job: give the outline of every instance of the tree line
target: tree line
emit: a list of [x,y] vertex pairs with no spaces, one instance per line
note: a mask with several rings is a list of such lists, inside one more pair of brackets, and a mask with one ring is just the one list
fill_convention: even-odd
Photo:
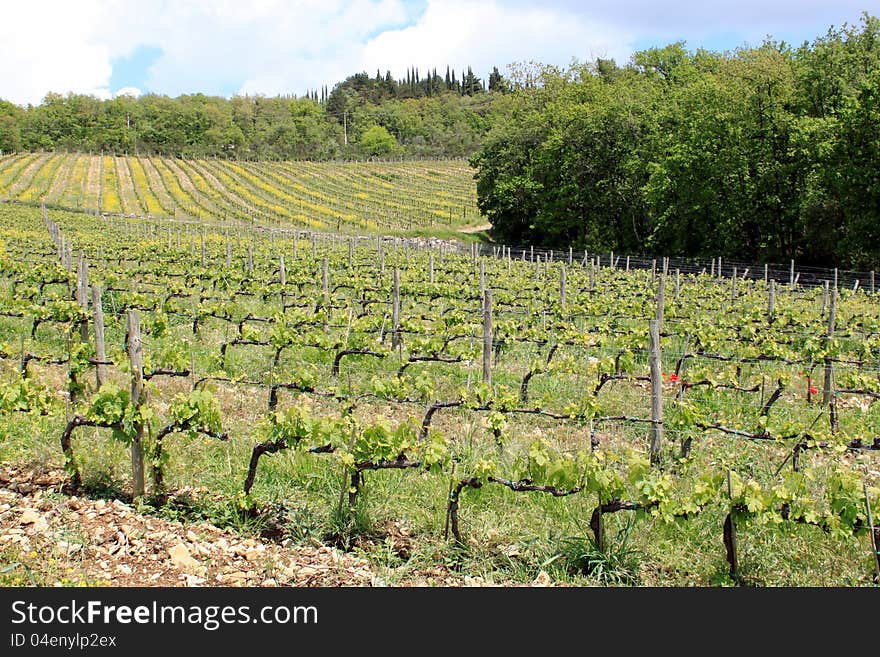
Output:
[[486,85],[469,67],[458,75],[447,67],[444,78],[434,69],[425,77],[413,66],[404,79],[394,80],[389,72],[372,77],[365,73],[353,74],[330,90],[324,87],[301,96],[235,96],[231,98],[192,94],[172,98],[151,93],[140,97],[121,96],[105,101],[89,95],[49,93],[38,106],[21,107],[0,99],[0,151],[60,150],[123,154],[156,154],[180,157],[204,156],[243,159],[327,159],[390,156],[464,157],[476,152],[488,127],[486,119],[492,96],[509,91],[496,66]]
[[690,256],[719,256],[775,262],[796,258],[799,262],[874,269],[880,261],[880,20],[865,13],[857,26],[845,25],[798,47],[774,41],[725,53],[686,50],[681,42],[636,53],[625,67],[605,59],[560,70],[549,67],[532,68],[513,81],[516,91],[493,102],[490,129],[472,163],[477,169],[479,205],[502,240],[594,250]]

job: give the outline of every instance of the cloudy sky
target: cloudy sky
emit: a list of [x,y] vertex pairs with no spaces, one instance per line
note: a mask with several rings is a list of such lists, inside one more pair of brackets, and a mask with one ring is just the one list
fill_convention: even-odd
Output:
[[796,45],[824,34],[831,25],[858,24],[862,10],[880,16],[880,0],[666,0],[545,0],[541,2],[515,0],[0,0],[0,97],[19,104],[38,104],[47,92],[78,92],[107,97],[122,92],[176,95],[197,92],[227,96],[238,94],[296,94],[333,84],[358,71],[390,70],[395,77],[404,77],[408,66],[417,66],[422,73],[435,66],[442,75],[447,64],[460,71],[470,65],[484,80],[494,64],[503,72],[510,63],[532,61],[566,67],[574,58],[585,62],[601,56],[625,62],[634,51],[683,39],[691,49],[729,50],[745,44],[758,45],[767,35]]

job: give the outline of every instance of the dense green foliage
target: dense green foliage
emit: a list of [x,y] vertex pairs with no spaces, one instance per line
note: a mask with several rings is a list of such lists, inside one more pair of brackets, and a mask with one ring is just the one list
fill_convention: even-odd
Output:
[[[509,90],[506,82],[495,68],[490,78],[491,95],[470,68],[459,77],[448,69],[444,79],[435,70],[424,79],[415,68],[400,82],[378,72],[374,79],[364,72],[349,77],[329,91],[313,92],[301,97],[236,96],[230,99],[194,94],[173,98],[151,94],[137,98],[122,96],[106,101],[88,95],[49,93],[40,105],[24,109],[0,99],[0,151],[65,150],[139,155],[212,156],[239,159],[330,159],[387,155],[460,157],[475,153],[488,126],[484,120],[492,97]],[[388,131],[396,143],[386,143],[377,150],[375,140],[362,141],[365,132],[376,125]]]
[[802,262],[873,268],[880,257],[880,200],[877,175],[880,158],[880,20],[865,14],[859,26],[845,26],[797,48],[771,41],[730,53],[688,52],[680,43],[636,53],[625,68],[603,60],[562,71],[551,68],[531,72],[533,83],[499,99],[493,106],[492,127],[474,164],[478,169],[479,204],[502,239],[554,246],[695,256],[719,255],[775,261],[794,257]]

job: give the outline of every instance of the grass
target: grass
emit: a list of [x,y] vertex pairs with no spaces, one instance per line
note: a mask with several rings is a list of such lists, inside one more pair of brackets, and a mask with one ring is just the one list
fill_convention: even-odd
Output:
[[[694,517],[668,524],[645,512],[607,514],[607,547],[600,552],[593,542],[589,521],[597,501],[581,494],[559,499],[539,493],[518,493],[493,484],[462,492],[459,512],[464,541],[460,546],[444,535],[449,484],[473,470],[478,460],[499,457],[480,414],[455,408],[438,412],[432,426],[451,439],[455,472],[369,471],[356,508],[338,510],[347,485],[337,457],[285,451],[262,458],[252,495],[258,513],[241,506],[240,493],[256,435],[255,428],[266,412],[266,390],[217,383],[211,386],[223,410],[229,443],[174,434],[165,444],[170,457],[166,478],[172,493],[168,499],[146,499],[139,510],[182,522],[206,522],[293,545],[329,544],[364,555],[388,585],[425,580],[435,572],[503,584],[529,584],[546,572],[554,579],[571,585],[772,586],[852,586],[869,584],[872,566],[866,537],[832,537],[813,527],[743,523],[739,528],[741,573],[737,583],[728,576],[721,534],[724,510],[715,506]],[[688,482],[701,472],[729,468],[767,482],[788,453],[783,446],[738,442],[710,432],[697,435],[689,460],[677,460],[680,436],[670,429],[664,445],[664,468]],[[66,410],[59,394],[52,415],[0,414],[0,461],[61,466],[58,442]],[[125,499],[130,488],[128,451],[105,430],[85,428],[75,433],[74,448],[83,467],[84,495]],[[509,418],[509,435],[501,465],[512,470],[515,455],[522,455],[534,439],[542,438],[562,449],[589,446],[589,427],[518,414]],[[173,316],[167,336],[146,336],[148,353],[155,356],[168,346],[190,342],[199,374],[216,370],[220,342],[234,336],[235,328],[216,320],[205,320],[198,336],[192,336],[186,319]],[[573,358],[573,373],[539,374],[531,379],[530,403],[558,407],[578,400],[595,383],[578,375],[592,354],[606,355],[598,346]],[[395,373],[400,363],[394,355],[384,359],[346,358],[338,381],[322,374],[321,387],[335,385],[361,392],[369,389],[371,378]],[[436,380],[434,399],[451,399],[479,378],[479,362],[459,365],[411,365],[407,373],[430,372]],[[511,344],[503,352],[493,378],[497,387],[516,391],[536,352],[530,346]],[[238,346],[227,353],[227,372],[262,381],[270,373],[271,348]],[[627,412],[644,404],[646,390],[630,382],[612,382],[604,388],[600,399],[609,414]],[[599,427],[602,449],[646,451],[647,429],[629,424]],[[369,399],[353,411],[365,423],[382,414],[395,422],[424,417],[424,406]],[[162,415],[175,394],[188,390],[191,380],[157,378],[148,385],[148,401]],[[305,361],[327,373],[332,356],[309,348],[285,350],[279,373],[289,372]],[[284,391],[280,405],[305,404],[315,416],[340,416],[339,402]],[[56,324],[45,323],[26,347],[41,352],[62,352],[66,340]],[[6,581],[19,582],[40,569],[28,554],[3,554]],[[746,423],[752,398],[696,389],[688,393],[720,408],[736,399],[743,409],[734,419]],[[27,320],[0,316],[0,340],[17,348]],[[64,387],[65,368],[33,364],[32,376],[58,390]],[[239,301],[238,312],[267,317],[278,307],[250,296]],[[814,410],[793,390],[778,403],[791,416]],[[123,334],[107,305],[109,342],[119,346]],[[839,456],[812,454],[804,459],[819,470]],[[0,363],[4,374],[15,375],[16,358]],[[864,468],[871,457],[853,457],[852,468]],[[114,368],[113,379],[125,387],[126,374]],[[268,327],[254,324],[259,337],[268,337]],[[635,368],[645,369],[645,356],[638,356]],[[405,315],[423,308],[404,305]],[[311,248],[300,242],[300,255]]]
[[[236,502],[251,445],[240,419],[231,419],[232,443],[197,444],[184,438],[167,443],[171,456],[167,479],[176,488],[199,487],[158,507],[148,500],[140,511],[186,522],[206,521],[241,532],[304,545],[329,544],[362,554],[379,569],[388,584],[405,581],[437,568],[501,583],[530,583],[544,569],[556,580],[575,585],[730,585],[721,538],[721,515],[710,511],[672,526],[622,511],[609,519],[609,544],[604,553],[597,550],[588,529],[591,501],[576,496],[560,500],[536,493],[516,493],[496,486],[464,491],[459,514],[466,544],[459,548],[443,538],[449,476],[395,471],[368,473],[355,513],[337,514],[342,483],[340,466],[331,456],[284,452],[263,459],[253,493],[260,511],[255,517],[243,512]],[[793,526],[751,526],[747,523],[739,528],[742,583],[763,586],[848,586],[869,584],[871,563],[865,538],[831,539],[815,528]],[[84,469],[85,493],[92,497],[126,499],[128,462],[126,450],[101,430],[74,440]],[[61,465],[54,437],[60,434],[60,423],[41,418],[42,430],[22,426],[19,418],[0,418],[0,461],[31,460],[51,467]],[[473,427],[461,434],[460,469],[495,447]],[[726,442],[697,445],[695,459],[724,457]],[[438,421],[447,431],[468,426],[463,413],[452,412]],[[22,555],[6,555],[5,563],[28,562]],[[21,582],[24,566],[5,575]],[[742,464],[762,468],[753,457],[740,457]],[[400,546],[403,529],[405,549]]]

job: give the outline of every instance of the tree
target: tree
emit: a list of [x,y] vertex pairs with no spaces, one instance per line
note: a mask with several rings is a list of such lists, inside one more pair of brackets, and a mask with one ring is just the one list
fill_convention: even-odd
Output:
[[508,93],[512,90],[509,81],[502,76],[496,65],[492,70],[488,79],[488,90],[500,93]]
[[0,150],[4,153],[21,150],[23,145],[21,137],[21,124],[23,123],[25,114],[24,110],[9,102],[0,100]]
[[386,155],[394,151],[397,147],[397,142],[393,135],[384,127],[379,125],[373,125],[361,133],[359,141],[360,149],[366,154],[372,156],[379,156]]

